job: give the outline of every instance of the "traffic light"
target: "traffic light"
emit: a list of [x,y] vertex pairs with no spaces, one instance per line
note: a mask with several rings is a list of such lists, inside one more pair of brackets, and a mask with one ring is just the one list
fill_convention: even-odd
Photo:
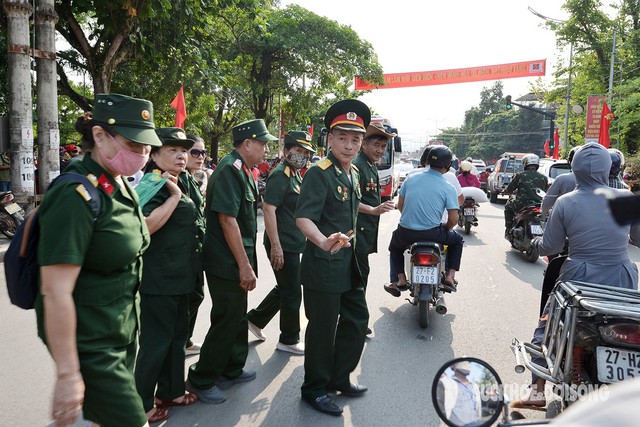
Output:
[[506,105],[506,110],[511,110],[512,108],[512,104],[511,97],[512,99],[511,95],[507,95],[505,99]]

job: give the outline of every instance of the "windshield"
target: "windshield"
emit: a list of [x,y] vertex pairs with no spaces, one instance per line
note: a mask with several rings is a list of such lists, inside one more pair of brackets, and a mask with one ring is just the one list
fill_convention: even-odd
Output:
[[570,172],[569,166],[567,165],[566,165],[562,167],[551,167],[549,172],[549,176],[554,179],[558,176]]
[[516,173],[521,171],[523,170],[522,163],[521,159],[508,159],[504,161],[504,167],[500,170],[503,172],[512,173],[516,172]]

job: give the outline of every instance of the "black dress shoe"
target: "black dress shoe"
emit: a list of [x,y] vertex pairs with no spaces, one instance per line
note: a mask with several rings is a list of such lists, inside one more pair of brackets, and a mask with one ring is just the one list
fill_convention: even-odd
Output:
[[339,406],[327,395],[323,395],[315,399],[311,399],[303,398],[303,400],[310,404],[315,410],[331,415],[336,416],[340,416],[344,410]]
[[345,387],[338,387],[328,386],[327,389],[328,392],[332,392],[339,391],[343,395],[351,397],[358,397],[363,395],[368,389],[366,386],[358,385],[352,383]]

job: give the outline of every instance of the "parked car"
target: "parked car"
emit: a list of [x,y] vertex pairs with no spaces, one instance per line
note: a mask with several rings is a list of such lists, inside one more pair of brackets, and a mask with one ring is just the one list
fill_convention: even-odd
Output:
[[492,203],[497,202],[498,195],[507,187],[514,174],[523,170],[522,163],[522,157],[528,153],[517,153],[505,152],[496,163],[494,171],[489,176],[487,180],[487,192]]

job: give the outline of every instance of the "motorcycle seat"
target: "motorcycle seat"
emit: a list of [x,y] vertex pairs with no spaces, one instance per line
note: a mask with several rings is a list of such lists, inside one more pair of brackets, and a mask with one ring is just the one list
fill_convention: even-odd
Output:
[[440,243],[436,242],[428,241],[419,241],[421,242],[416,242],[411,245],[409,249],[411,254],[415,253],[419,249],[434,249],[441,255],[444,251],[444,245]]

